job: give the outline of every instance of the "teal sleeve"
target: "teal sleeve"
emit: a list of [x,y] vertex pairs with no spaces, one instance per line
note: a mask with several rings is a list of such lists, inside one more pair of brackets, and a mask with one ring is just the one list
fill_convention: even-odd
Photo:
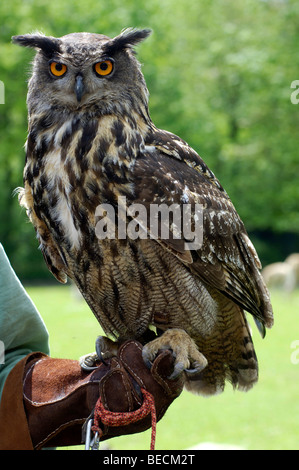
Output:
[[0,398],[5,381],[10,371],[16,364],[20,360],[28,354],[32,352],[39,351],[49,354],[49,336],[45,325],[38,311],[13,270],[1,244],[0,245]]

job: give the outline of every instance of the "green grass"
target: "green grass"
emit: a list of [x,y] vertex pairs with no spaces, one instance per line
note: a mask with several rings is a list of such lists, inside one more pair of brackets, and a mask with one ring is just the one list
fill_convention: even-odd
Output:
[[[260,379],[257,385],[247,393],[233,391],[229,384],[223,394],[208,398],[193,395],[185,391],[175,401],[157,427],[156,450],[175,450],[186,449],[202,442],[209,442],[233,445],[246,449],[288,450],[299,449],[299,365],[291,363],[291,343],[299,338],[299,290],[289,296],[277,292],[271,293],[275,316],[275,324],[263,341],[253,326],[253,336],[260,365]],[[50,334],[51,356],[76,359],[83,354],[93,351],[96,336],[101,333],[100,327],[85,303],[74,298],[69,286],[29,287],[27,291],[42,314]],[[144,433],[116,438],[107,442],[111,450],[134,449],[150,450],[150,429]]]

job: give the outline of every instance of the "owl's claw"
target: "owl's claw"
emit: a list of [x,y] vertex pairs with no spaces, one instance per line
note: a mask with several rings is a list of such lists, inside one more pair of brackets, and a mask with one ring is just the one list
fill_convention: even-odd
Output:
[[193,362],[193,368],[191,369],[185,369],[185,374],[186,372],[187,377],[195,379],[196,376],[200,374],[202,370],[206,367],[207,363],[207,361],[205,365],[203,365],[199,363],[195,362],[194,364]]
[[181,373],[185,370],[184,364],[180,362],[175,364],[173,372],[168,377],[169,380],[174,380],[178,378]]
[[119,344],[115,342],[104,336],[99,336],[96,340],[95,349],[96,347],[96,353],[98,357],[98,359],[106,365],[107,365],[106,360],[118,355],[117,354]]
[[170,380],[175,380],[183,371],[190,379],[192,376],[193,380],[197,375],[199,375],[205,366],[206,365],[198,364],[193,364],[195,368],[189,369],[185,368],[183,363],[177,363],[174,368],[174,370],[170,376],[167,378]]
[[102,337],[100,336],[98,337],[97,338],[95,344],[96,354],[99,360],[106,365],[107,365],[106,361],[105,361],[103,352],[102,351]]
[[144,346],[142,353],[143,359],[148,368],[150,368],[155,357],[158,354],[159,350],[163,350],[168,349],[172,351],[175,361],[173,373],[168,378],[171,380],[175,380],[178,376],[184,372],[189,377],[194,377],[202,371],[206,367],[207,363],[205,356],[199,352],[197,346],[189,335],[183,329],[170,329],[162,333],[164,334]]
[[96,352],[91,353],[83,356],[79,358],[79,362],[82,369],[86,371],[91,371],[96,369],[99,365],[100,362],[107,366],[106,360],[112,357],[117,355],[118,344],[113,342],[108,337],[99,336],[96,340],[95,346]]

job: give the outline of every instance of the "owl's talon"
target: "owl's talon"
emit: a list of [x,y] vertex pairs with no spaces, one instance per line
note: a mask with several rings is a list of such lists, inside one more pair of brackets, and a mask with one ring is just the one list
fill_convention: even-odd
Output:
[[182,363],[176,363],[176,364],[173,371],[168,378],[170,380],[174,380],[178,378],[185,369],[184,364]]
[[202,365],[198,364],[198,367],[197,367],[190,369],[185,368],[183,363],[177,363],[174,368],[174,370],[170,376],[167,378],[170,380],[174,380],[183,372],[185,372],[188,377],[193,378],[198,375],[200,374],[204,367]]
[[107,365],[107,363],[104,358],[104,354],[102,352],[101,341],[102,337],[100,335],[96,340],[95,345],[96,353],[100,361],[105,365]]
[[185,369],[186,374],[189,376],[193,376],[201,372],[202,368],[200,368],[200,370],[196,368],[192,368],[194,369]]
[[100,361],[107,365],[107,364],[106,360],[111,358],[115,356],[117,356],[118,347],[118,343],[114,342],[108,338],[104,336],[98,336],[96,340],[95,346],[96,350],[96,353]]
[[83,370],[87,371],[91,371],[96,369],[99,365],[99,363],[103,363],[105,366],[109,366],[106,361],[111,358],[117,355],[118,347],[118,343],[114,342],[108,338],[103,336],[99,336],[96,340],[95,345],[96,352],[95,352],[82,356],[79,360],[80,365]]
[[185,370],[186,376],[190,378],[195,379],[196,376],[200,375],[204,367],[200,366],[201,367],[191,369],[187,369]]

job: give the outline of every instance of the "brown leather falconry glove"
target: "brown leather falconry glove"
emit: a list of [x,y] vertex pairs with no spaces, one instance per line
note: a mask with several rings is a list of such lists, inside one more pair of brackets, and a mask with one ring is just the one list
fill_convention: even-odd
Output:
[[[175,380],[166,379],[173,370],[173,357],[169,350],[159,353],[153,364],[150,372],[142,359],[142,345],[135,340],[126,341],[119,349],[118,355],[99,365],[95,370],[88,372],[82,370],[78,361],[51,358],[41,353],[32,353],[18,363],[7,378],[3,392],[0,409],[0,450],[37,450],[47,447],[77,445],[82,443],[82,429],[88,440],[90,434],[103,440],[120,435],[142,432],[152,426],[155,431],[155,420],[160,420],[171,403],[181,392],[183,387],[182,375]],[[152,442],[154,437],[152,432]]]

